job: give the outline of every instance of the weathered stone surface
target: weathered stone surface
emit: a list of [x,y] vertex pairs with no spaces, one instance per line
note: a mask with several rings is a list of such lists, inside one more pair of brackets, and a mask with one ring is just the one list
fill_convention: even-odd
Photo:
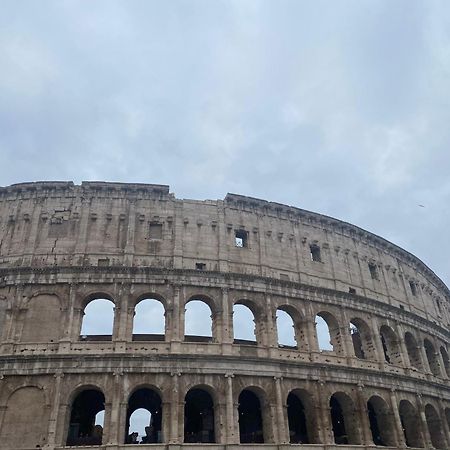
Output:
[[[373,447],[375,438],[389,448],[450,448],[450,369],[449,356],[450,292],[441,280],[416,257],[389,242],[348,223],[301,209],[232,194],[219,201],[177,200],[167,186],[94,182],[84,182],[79,187],[69,182],[41,182],[0,188],[0,449],[63,448],[68,442],[69,429],[76,422],[71,415],[77,396],[88,389],[104,394],[105,415],[101,449],[125,449],[128,399],[139,388],[151,389],[160,397],[162,421],[156,449],[199,449],[206,444],[185,443],[185,395],[192,389],[202,388],[213,399],[213,449],[240,449],[240,394],[245,390],[253,392],[261,403],[263,444],[253,444],[245,448],[288,449],[290,441],[307,440],[301,449],[349,449]],[[114,301],[115,313],[112,336],[80,338],[84,307],[98,297]],[[136,303],[145,298],[157,298],[165,307],[166,335],[133,337],[133,320]],[[184,338],[185,305],[194,298],[208,303],[213,317],[212,339]],[[246,304],[254,313],[257,343],[233,340],[233,304]],[[297,347],[279,347],[277,338],[276,310],[284,310],[293,318]],[[317,313],[327,321],[334,350],[319,350],[315,327]],[[299,400],[305,412],[307,436],[293,430],[293,396]],[[346,431],[340,435],[330,413],[338,403],[342,411]],[[350,333],[350,321],[359,331]]]

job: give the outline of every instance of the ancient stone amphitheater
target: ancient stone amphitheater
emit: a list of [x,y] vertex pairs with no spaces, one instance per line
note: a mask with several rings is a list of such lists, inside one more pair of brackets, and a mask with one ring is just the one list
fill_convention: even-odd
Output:
[[[229,193],[222,201],[177,200],[165,185],[90,182],[39,182],[0,188],[0,328],[1,332],[0,387],[0,449],[62,449],[69,446],[121,450],[139,443],[141,448],[234,450],[242,447],[281,450],[297,445],[304,450],[388,448],[450,449],[450,368],[449,355],[450,291],[421,260],[384,239],[345,222],[297,208]],[[81,331],[94,302],[113,303],[110,334],[89,335]],[[155,302],[163,306],[164,332],[134,332],[142,303]],[[204,302],[211,311],[201,322],[211,322],[211,335],[196,336],[185,332],[185,313],[192,302]],[[254,339],[237,339],[234,310],[247,307],[254,318]],[[277,315],[287,314],[292,322],[295,345],[280,345]],[[143,435],[138,436],[130,426],[131,416],[139,409],[146,410],[150,418]],[[330,344],[320,345],[318,323],[325,322]],[[106,321],[101,314],[89,320]]]

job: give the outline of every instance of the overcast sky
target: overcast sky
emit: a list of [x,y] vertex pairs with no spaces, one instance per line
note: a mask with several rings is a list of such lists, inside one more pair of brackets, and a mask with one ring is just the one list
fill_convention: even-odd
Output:
[[0,185],[37,180],[99,180],[169,184],[179,198],[216,199],[233,192],[285,203],[343,219],[386,237],[424,260],[448,285],[450,281],[450,6],[449,0],[261,1],[244,0],[226,1],[68,1],[2,0],[0,19]]

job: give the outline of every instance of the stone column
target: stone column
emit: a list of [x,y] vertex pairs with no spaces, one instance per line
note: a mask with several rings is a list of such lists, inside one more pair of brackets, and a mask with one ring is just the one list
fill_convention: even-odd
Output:
[[332,424],[331,419],[329,402],[328,398],[329,396],[327,391],[325,388],[325,381],[319,379],[316,384],[317,394],[318,400],[316,408],[316,418],[318,426],[318,433],[322,444],[334,444],[334,436],[332,428]]
[[226,444],[238,444],[238,429],[236,425],[236,421],[237,413],[235,410],[233,399],[233,381],[234,375],[230,373],[225,374],[226,380],[226,421],[227,425],[226,434]]
[[110,407],[109,422],[106,421],[106,409],[105,412],[105,425],[108,424],[109,431],[106,437],[103,441],[104,444],[113,444],[115,445],[122,444],[124,440],[125,425],[121,420],[122,413],[126,410],[127,404],[122,401],[122,396],[123,374],[121,371],[113,372],[114,379],[113,380],[113,389],[111,393],[111,402],[109,403]]
[[396,323],[396,332],[397,332],[401,350],[403,366],[406,368],[410,368],[411,366],[410,365],[408,353],[404,338],[405,334],[405,333],[402,326],[398,323]]
[[135,249],[135,219],[136,221],[135,201],[130,199],[130,204],[128,214],[128,222],[126,238],[126,243],[124,253],[124,265],[129,266],[133,266],[133,260]]
[[396,391],[393,387],[390,391],[390,398],[391,408],[393,413],[395,429],[397,440],[397,445],[401,448],[406,448],[406,442],[403,428],[399,412],[399,402],[397,396]]
[[57,371],[54,376],[55,380],[54,389],[53,402],[49,420],[48,435],[47,444],[49,447],[53,447],[57,445],[56,438],[57,422],[59,415],[60,404],[61,390],[61,381],[65,374],[61,371]]
[[278,441],[277,443],[280,444],[289,443],[289,431],[286,425],[285,410],[282,393],[281,385],[282,377],[274,377],[275,384],[276,402],[276,408],[277,418],[274,424],[276,426],[276,430]]
[[170,416],[170,435],[169,444],[175,444],[180,443],[179,438],[180,433],[179,414],[180,395],[179,394],[179,378],[182,374],[178,372],[171,372],[172,382],[172,391],[170,409],[171,407]]
[[162,435],[161,442],[166,443],[164,442],[168,442],[171,435],[170,433],[171,423],[171,402],[163,401],[162,404]]
[[[171,312],[172,316],[171,344],[171,352],[176,353],[180,351],[180,343],[183,336],[184,338],[184,310],[182,313],[181,309],[184,308],[184,304],[181,308],[180,302],[181,304],[181,289],[179,285],[173,285],[173,307]],[[183,318],[180,317],[183,316]]]
[[422,430],[423,440],[426,448],[433,448],[427,422],[422,398],[422,395],[418,393],[416,396],[417,406],[417,408],[421,422],[421,426]]
[[271,296],[270,294],[266,294],[265,297],[266,302],[265,303],[265,308],[266,330],[267,345],[271,351],[278,348],[278,340],[276,324],[276,312],[274,312],[272,307]]
[[233,332],[233,310],[229,302],[229,288],[222,288],[222,350],[222,354],[232,354]]
[[378,359],[380,370],[384,370],[385,361],[385,357],[381,339],[379,327],[377,321],[375,317],[372,317],[371,323],[372,325],[372,336],[371,336],[375,346],[375,350],[377,361]]
[[445,411],[445,406],[442,398],[440,398],[439,401],[440,410],[439,412],[439,416],[443,425],[443,432],[445,440],[446,440],[447,448],[450,448],[450,428],[447,419]]
[[362,431],[361,435],[363,444],[366,445],[374,445],[368,414],[367,405],[363,393],[364,385],[360,383],[358,385],[358,390],[357,395],[359,415]]

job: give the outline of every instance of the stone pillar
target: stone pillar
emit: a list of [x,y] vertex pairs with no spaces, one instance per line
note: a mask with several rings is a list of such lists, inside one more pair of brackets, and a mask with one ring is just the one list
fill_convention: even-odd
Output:
[[130,199],[130,204],[128,214],[128,222],[126,238],[126,243],[124,253],[124,265],[129,266],[133,266],[133,260],[135,249],[135,219],[136,221],[135,201]]
[[[117,292],[117,303],[115,308],[113,340],[124,342],[131,341],[132,339],[132,320],[130,320],[129,308],[130,292],[130,284],[126,283],[127,284],[119,284]],[[131,307],[134,315],[134,305]],[[130,327],[130,321],[131,323],[131,330]]]
[[27,242],[27,248],[29,253],[24,255],[23,266],[32,265],[32,262],[35,251],[39,229],[40,221],[40,217],[42,208],[41,204],[35,202],[34,206],[31,221],[31,226],[29,236]]
[[306,317],[303,322],[305,330],[305,334],[307,339],[307,345],[310,352],[319,352],[319,348],[317,338],[316,329],[315,316],[309,316],[311,317]]
[[344,307],[342,311],[342,320],[344,323],[339,325],[339,332],[341,336],[344,355],[348,358],[348,363],[351,364],[351,360],[355,357],[354,346],[353,348],[353,343],[350,332],[350,320]]
[[445,411],[445,406],[443,401],[441,397],[439,400],[440,411],[439,412],[439,416],[443,425],[443,432],[445,440],[446,440],[447,448],[450,448],[450,428],[447,419]]
[[421,426],[422,430],[423,440],[426,448],[433,448],[427,422],[422,398],[422,395],[418,393],[416,396],[417,402],[417,408],[421,422]]
[[358,410],[360,422],[362,430],[361,436],[363,444],[368,446],[370,445],[374,445],[368,414],[367,405],[363,393],[364,385],[359,382],[358,387],[357,396]]
[[422,338],[420,338],[420,344],[419,344],[421,356],[423,361],[423,368],[424,372],[428,375],[432,375],[431,367],[430,366]]
[[405,334],[403,327],[398,323],[396,323],[396,332],[397,332],[401,350],[403,366],[406,368],[410,368],[411,366],[409,360],[408,352],[404,338]]
[[83,265],[85,256],[87,236],[88,224],[90,212],[89,199],[85,199],[87,200],[82,201],[81,210],[81,215],[78,234],[74,252],[74,265]]
[[222,346],[222,354],[231,354],[232,350],[231,346],[233,342],[233,311],[232,307],[229,303],[229,288],[222,288]]
[[123,374],[121,371],[113,372],[114,379],[113,380],[113,388],[111,394],[109,421],[106,421],[106,409],[105,412],[105,425],[108,424],[109,431],[102,442],[105,444],[111,444],[115,445],[122,444],[124,440],[125,425],[121,420],[121,413],[126,410],[127,405],[122,400],[123,390],[122,386],[123,382]]
[[171,402],[164,402],[163,400],[162,405],[162,435],[161,442],[166,443],[164,442],[168,442],[171,435],[170,433],[171,421]]
[[237,410],[235,410],[233,399],[233,381],[234,375],[230,373],[225,374],[226,380],[226,421],[227,425],[226,432],[226,444],[236,444],[239,442],[238,437],[238,428],[236,425]]
[[178,372],[171,372],[172,382],[172,391],[170,407],[171,408],[170,415],[170,435],[169,444],[175,444],[180,443],[179,437],[180,435],[179,412],[180,397],[179,392],[179,378],[182,374]]
[[406,442],[403,428],[399,412],[399,403],[396,392],[393,387],[390,391],[390,398],[391,408],[393,413],[395,430],[397,439],[397,445],[401,448],[406,448]]
[[59,415],[60,404],[61,390],[61,384],[64,374],[61,370],[54,374],[55,382],[54,387],[53,402],[49,421],[48,434],[47,445],[51,448],[57,445],[56,438],[57,422]]
[[322,444],[334,444],[334,436],[332,428],[332,424],[331,419],[329,401],[329,394],[325,388],[325,381],[319,379],[316,385],[318,402],[317,400],[316,405],[316,418],[318,426],[318,434]]
[[271,295],[267,294],[265,296],[266,303],[265,301],[265,309],[264,313],[266,321],[266,330],[267,346],[271,349],[278,349],[278,340],[276,324],[276,312],[273,311],[271,299]]
[[276,420],[274,424],[276,428],[276,432],[277,436],[275,436],[278,440],[277,444],[289,443],[289,432],[286,420],[285,413],[285,408],[283,400],[281,385],[282,377],[274,377],[275,384],[276,404],[276,412],[277,416]]
[[378,360],[380,369],[384,370],[385,361],[385,357],[381,339],[379,327],[377,321],[375,317],[372,317],[371,323],[372,325],[372,335],[371,337],[374,343],[375,347],[375,351],[377,360]]
[[172,314],[172,322],[171,345],[171,353],[178,353],[180,350],[180,343],[184,334],[184,311],[181,311],[182,307],[184,310],[184,303],[181,307],[181,289],[179,285],[173,285],[173,307],[171,312]]

